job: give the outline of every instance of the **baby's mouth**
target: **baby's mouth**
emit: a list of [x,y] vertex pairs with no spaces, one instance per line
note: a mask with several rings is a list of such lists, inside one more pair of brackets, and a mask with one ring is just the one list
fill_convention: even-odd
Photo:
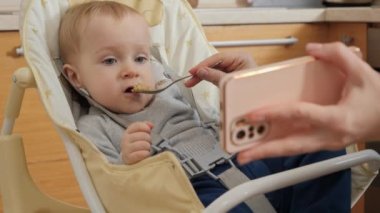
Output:
[[133,92],[134,86],[129,86],[131,87],[127,87],[124,92],[125,93],[135,93]]

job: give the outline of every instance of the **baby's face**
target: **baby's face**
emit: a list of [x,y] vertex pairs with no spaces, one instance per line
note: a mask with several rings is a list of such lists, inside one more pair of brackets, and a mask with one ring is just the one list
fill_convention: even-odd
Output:
[[134,113],[140,111],[149,103],[153,96],[148,94],[136,94],[131,92],[132,87],[137,84],[141,84],[154,89],[155,84],[150,61],[150,45],[149,28],[144,19],[137,15],[133,14],[124,17],[120,20],[116,20],[110,16],[100,15],[91,19],[86,27],[84,25],[84,33],[81,38],[78,57],[75,61],[74,65],[78,70],[77,74],[79,85],[87,90],[92,98],[100,104],[112,111],[118,113]]

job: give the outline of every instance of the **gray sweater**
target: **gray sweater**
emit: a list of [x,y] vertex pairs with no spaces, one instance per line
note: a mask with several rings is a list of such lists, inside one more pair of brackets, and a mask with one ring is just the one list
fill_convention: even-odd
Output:
[[[152,144],[157,145],[164,141],[168,143],[185,157],[193,157],[197,155],[206,155],[217,146],[219,149],[218,135],[213,128],[203,124],[198,114],[184,98],[181,94],[180,90],[177,86],[173,86],[168,89],[156,95],[151,103],[146,108],[139,112],[132,114],[117,114],[122,120],[125,127],[135,122],[140,121],[151,121],[154,125],[152,132]],[[83,116],[78,120],[77,124],[80,131],[104,153],[111,163],[119,164],[123,163],[120,156],[120,145],[123,133],[125,129],[96,107],[92,106],[89,110],[89,113]]]

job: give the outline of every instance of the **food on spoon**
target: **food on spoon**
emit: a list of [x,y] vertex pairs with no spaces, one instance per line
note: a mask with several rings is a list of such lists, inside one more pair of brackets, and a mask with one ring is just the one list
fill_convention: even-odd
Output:
[[132,89],[132,92],[135,93],[146,91],[150,91],[151,89],[147,86],[140,83],[139,83],[135,85],[134,85]]

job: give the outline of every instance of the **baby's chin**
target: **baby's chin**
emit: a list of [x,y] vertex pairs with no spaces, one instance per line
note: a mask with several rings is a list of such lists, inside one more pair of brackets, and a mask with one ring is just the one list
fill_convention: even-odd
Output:
[[126,103],[125,105],[121,106],[117,109],[115,109],[114,113],[125,114],[133,114],[139,112],[143,110],[151,104],[154,97],[154,95],[150,94],[140,94],[140,99],[135,101],[134,103]]

